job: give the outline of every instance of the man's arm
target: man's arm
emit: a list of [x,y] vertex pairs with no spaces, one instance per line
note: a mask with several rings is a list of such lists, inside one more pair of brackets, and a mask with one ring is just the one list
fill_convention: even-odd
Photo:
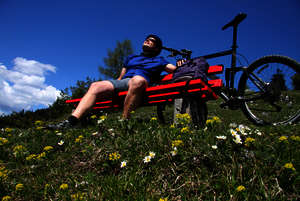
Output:
[[118,80],[121,80],[123,76],[124,76],[126,72],[126,68],[124,66],[122,69],[119,77]]
[[176,66],[172,64],[167,64],[165,68],[165,72],[166,71],[169,73],[171,73],[176,70],[176,68],[181,66],[182,65],[187,61],[183,59],[181,60],[180,60],[176,62]]
[[177,67],[175,65],[171,64],[167,64],[165,68],[165,71],[169,73],[171,73],[176,70]]

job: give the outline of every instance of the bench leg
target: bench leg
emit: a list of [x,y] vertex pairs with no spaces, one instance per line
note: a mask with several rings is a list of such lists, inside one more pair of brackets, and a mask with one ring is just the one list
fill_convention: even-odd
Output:
[[160,104],[158,105],[157,106],[157,115],[160,122],[160,123],[165,124],[165,119],[163,113],[164,109],[165,111],[165,106],[167,105],[163,104]]
[[175,99],[174,106],[174,122],[176,125],[176,114],[182,114],[187,113],[191,116],[193,124],[201,128],[204,128],[206,123],[208,113],[207,108],[206,102],[201,100],[200,98],[194,97],[183,97],[185,98]]

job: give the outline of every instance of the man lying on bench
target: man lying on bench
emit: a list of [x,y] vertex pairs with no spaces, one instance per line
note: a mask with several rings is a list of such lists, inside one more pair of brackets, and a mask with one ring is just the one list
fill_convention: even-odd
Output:
[[[123,118],[126,119],[130,118],[131,111],[136,109],[142,101],[142,96],[145,90],[152,81],[160,76],[161,72],[165,71],[171,74],[176,68],[176,66],[170,63],[160,56],[159,55],[162,49],[162,41],[158,36],[150,34],[152,35],[147,36],[142,47],[143,52],[139,55],[132,55],[127,58],[121,71],[120,77],[116,80],[110,80],[100,81],[92,83],[89,89],[68,119],[56,125],[50,125],[47,127],[54,129],[66,128],[74,126],[80,122],[80,118],[90,109],[91,109],[96,102],[97,98],[109,98],[113,96],[113,94],[122,91],[128,91],[128,92],[125,98],[123,110]],[[180,65],[181,61],[177,64]]]

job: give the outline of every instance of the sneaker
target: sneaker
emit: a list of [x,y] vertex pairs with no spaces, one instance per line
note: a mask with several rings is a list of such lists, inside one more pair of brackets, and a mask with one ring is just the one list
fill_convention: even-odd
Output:
[[54,130],[67,129],[74,128],[78,127],[79,121],[79,120],[72,116],[69,117],[69,118],[63,121],[56,124],[51,124],[46,127],[47,129]]

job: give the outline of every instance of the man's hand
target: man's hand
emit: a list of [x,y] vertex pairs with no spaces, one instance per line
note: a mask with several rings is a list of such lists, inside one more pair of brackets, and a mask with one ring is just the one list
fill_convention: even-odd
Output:
[[186,61],[185,59],[181,59],[183,60],[179,60],[176,62],[176,66],[179,67],[183,65]]

